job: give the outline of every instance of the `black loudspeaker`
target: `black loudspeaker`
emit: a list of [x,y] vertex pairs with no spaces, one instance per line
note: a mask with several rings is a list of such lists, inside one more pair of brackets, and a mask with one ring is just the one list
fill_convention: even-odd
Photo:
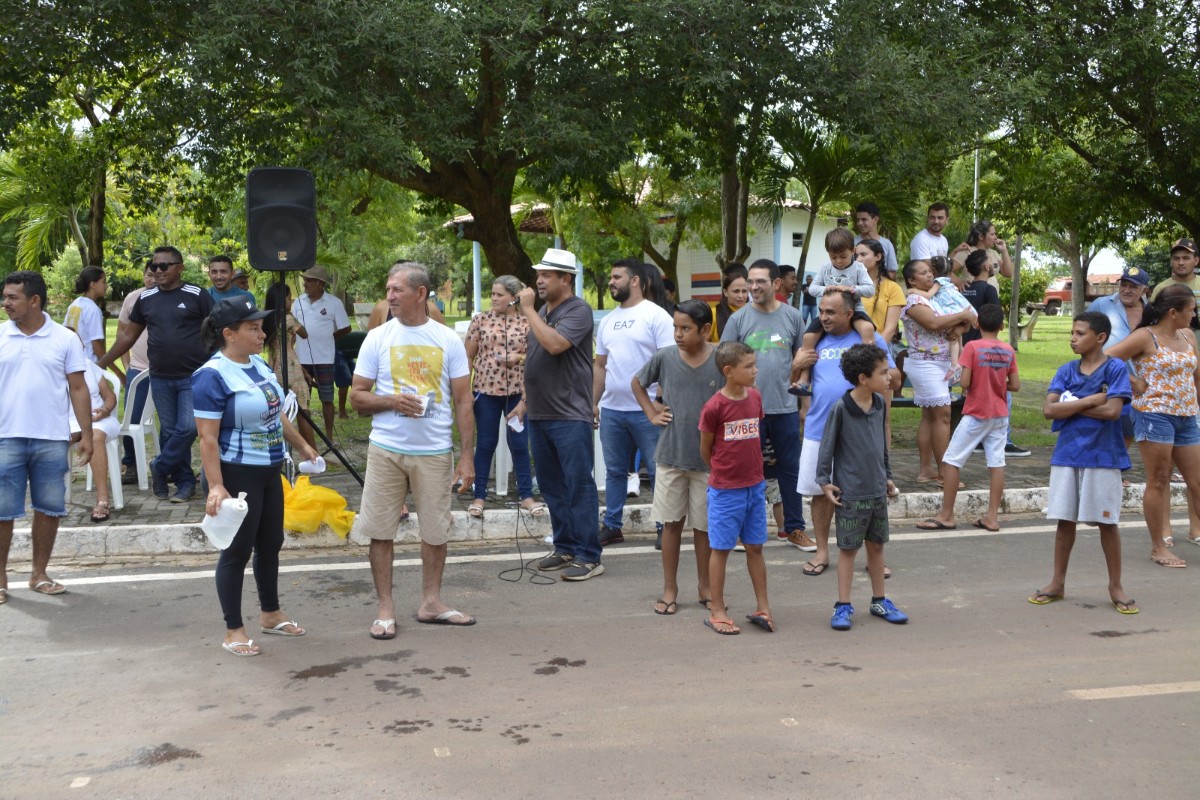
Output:
[[306,169],[275,167],[261,167],[250,170],[247,180],[247,241],[249,261],[255,269],[269,271],[307,270],[316,264],[315,184],[313,174]]

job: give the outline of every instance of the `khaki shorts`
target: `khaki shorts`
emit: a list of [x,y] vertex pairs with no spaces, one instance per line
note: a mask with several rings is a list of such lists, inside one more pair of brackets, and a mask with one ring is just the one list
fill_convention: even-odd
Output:
[[411,488],[416,507],[420,538],[424,543],[435,546],[446,544],[449,540],[452,521],[451,508],[452,454],[428,455],[405,455],[394,453],[370,443],[360,511],[358,515],[358,530],[370,539],[393,540],[396,536],[404,504]]
[[674,523],[689,519],[694,530],[707,531],[707,505],[708,473],[697,471],[688,471],[662,464],[657,464],[652,509],[652,520],[657,523]]

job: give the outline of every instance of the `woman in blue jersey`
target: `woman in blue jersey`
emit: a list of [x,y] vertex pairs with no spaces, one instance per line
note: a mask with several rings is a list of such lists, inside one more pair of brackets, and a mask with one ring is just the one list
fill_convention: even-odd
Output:
[[249,511],[230,546],[221,552],[216,571],[216,586],[227,629],[223,649],[239,657],[259,655],[260,649],[247,634],[241,614],[241,598],[245,566],[254,554],[253,572],[259,592],[261,633],[288,636],[303,636],[305,631],[280,610],[278,594],[278,555],[283,543],[283,498],[281,478],[285,441],[311,461],[318,456],[281,412],[284,393],[268,364],[260,356],[267,338],[261,321],[272,312],[255,310],[252,304],[240,297],[220,300],[200,329],[205,349],[215,354],[192,375],[194,407],[203,464],[209,487],[205,513],[215,516],[224,500],[245,491]]

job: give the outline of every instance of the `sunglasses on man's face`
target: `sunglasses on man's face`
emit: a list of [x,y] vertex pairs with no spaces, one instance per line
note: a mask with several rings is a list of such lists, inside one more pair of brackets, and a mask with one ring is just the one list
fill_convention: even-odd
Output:
[[154,262],[152,261],[148,263],[147,268],[152,271],[164,271],[172,267],[182,265],[182,262]]

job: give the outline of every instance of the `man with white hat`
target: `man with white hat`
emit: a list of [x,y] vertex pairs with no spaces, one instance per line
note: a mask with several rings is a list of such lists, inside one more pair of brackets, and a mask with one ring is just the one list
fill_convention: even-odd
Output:
[[535,266],[537,294],[545,303],[540,311],[536,310],[534,289],[528,286],[518,294],[519,308],[530,324],[525,365],[525,398],[532,451],[538,484],[551,516],[554,551],[536,563],[541,571],[563,570],[563,581],[585,581],[604,572],[597,528],[598,492],[592,471],[594,459],[592,386],[593,372],[593,316],[589,305],[574,294],[574,280],[578,270],[573,253],[551,248]]
[[302,273],[304,294],[294,300],[291,311],[298,324],[297,332],[296,353],[310,385],[315,384],[321,401],[326,437],[333,439],[335,342],[350,332],[350,322],[343,304],[338,298],[326,291],[326,287],[333,282],[329,272],[321,266],[316,266]]

